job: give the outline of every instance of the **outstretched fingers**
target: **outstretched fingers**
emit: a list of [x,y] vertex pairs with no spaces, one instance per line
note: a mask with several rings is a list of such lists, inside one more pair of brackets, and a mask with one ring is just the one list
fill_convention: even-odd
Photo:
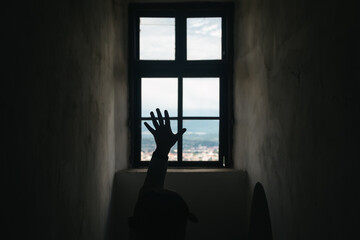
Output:
[[170,118],[167,110],[165,110],[165,125],[169,127],[170,129]]
[[144,124],[149,131],[154,135],[155,134],[155,130],[146,122],[144,122]]
[[154,125],[155,129],[158,129],[159,127],[159,125],[156,120],[155,116],[153,112],[150,112],[151,117],[153,125]]
[[160,126],[163,126],[164,125],[163,120],[163,118],[160,110],[159,109],[158,107],[156,110],[158,117]]

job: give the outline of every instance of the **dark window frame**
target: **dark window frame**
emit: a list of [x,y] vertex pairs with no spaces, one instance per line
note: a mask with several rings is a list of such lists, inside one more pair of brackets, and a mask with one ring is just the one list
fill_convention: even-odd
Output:
[[[178,120],[178,129],[172,129],[175,132],[182,128],[182,121],[189,119],[219,119],[219,161],[180,161],[182,152],[182,138],[178,143],[179,147],[178,160],[168,162],[169,167],[232,167],[232,143],[233,109],[233,12],[234,7],[233,3],[138,3],[129,5],[129,49],[128,47],[129,65],[128,73],[129,79],[129,123],[131,135],[131,150],[130,155],[131,163],[131,167],[135,168],[147,166],[149,162],[140,160],[141,144],[141,120],[150,120],[150,117],[141,117],[141,77],[174,77],[178,78],[178,98],[182,99],[182,79],[188,77],[219,77],[220,81],[220,110],[219,117],[182,117],[182,102],[179,100],[178,116],[169,118],[173,120]],[[164,61],[162,60],[139,60],[139,17],[175,17],[176,21],[175,39],[176,45],[175,60]],[[222,60],[186,60],[186,17],[222,17]]]

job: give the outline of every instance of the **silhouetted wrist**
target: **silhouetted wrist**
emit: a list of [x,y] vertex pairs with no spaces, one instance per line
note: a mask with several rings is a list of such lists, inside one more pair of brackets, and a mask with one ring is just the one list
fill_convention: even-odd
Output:
[[153,154],[159,157],[163,158],[167,158],[168,156],[169,151],[164,150],[160,149],[157,148],[154,152]]

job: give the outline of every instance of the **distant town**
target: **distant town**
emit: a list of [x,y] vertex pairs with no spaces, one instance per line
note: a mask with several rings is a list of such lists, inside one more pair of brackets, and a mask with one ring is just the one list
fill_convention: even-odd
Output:
[[[218,155],[219,151],[218,146],[210,146],[212,147],[199,145],[195,147],[185,148],[183,151],[183,161],[218,161]],[[147,150],[149,151],[142,151],[141,154],[141,160],[144,161],[151,161],[152,151]],[[176,161],[177,159],[177,149],[173,150],[169,153],[169,161]]]
[[[189,121],[183,126],[187,128],[187,130],[184,135],[183,140],[183,152],[182,156],[184,161],[219,161],[219,120],[204,120],[199,121],[195,120],[193,121]],[[141,161],[148,161],[151,159],[152,153],[155,149],[156,145],[153,137],[148,131],[144,129],[142,136],[141,145]],[[171,150],[169,154],[169,161],[177,161],[177,143]]]

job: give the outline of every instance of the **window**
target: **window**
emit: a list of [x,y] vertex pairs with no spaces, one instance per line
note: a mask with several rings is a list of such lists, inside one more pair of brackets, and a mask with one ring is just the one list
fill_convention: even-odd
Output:
[[233,5],[229,3],[181,3],[159,4],[130,4],[129,9],[129,74],[130,96],[130,123],[132,140],[131,157],[133,167],[147,166],[156,145],[152,136],[143,125],[144,121],[150,121],[150,112],[158,108],[163,112],[166,108],[169,112],[172,130],[176,133],[183,128],[188,128],[181,140],[173,147],[169,155],[169,166],[214,167],[231,167],[232,112],[232,13]]

